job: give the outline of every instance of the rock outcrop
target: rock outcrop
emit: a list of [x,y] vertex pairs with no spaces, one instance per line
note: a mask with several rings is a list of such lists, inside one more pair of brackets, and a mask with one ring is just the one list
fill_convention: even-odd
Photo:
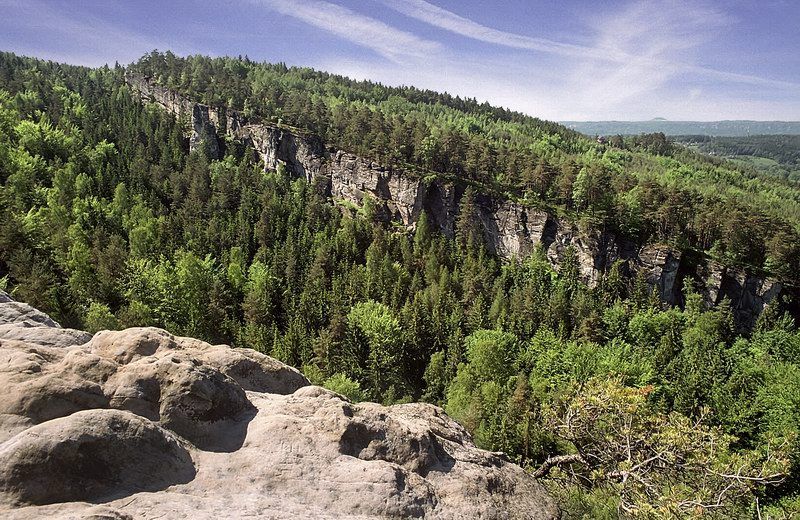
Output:
[[371,403],[354,404],[336,393],[311,385],[298,371],[255,351],[212,345],[151,328],[105,331],[88,337],[60,326],[0,292],[0,316],[5,332],[0,338],[0,456],[0,515],[4,518],[241,518],[504,518],[550,519],[559,517],[553,501],[537,481],[499,455],[476,448],[465,430],[433,405],[409,404],[386,407]]
[[708,305],[715,305],[720,303],[725,299],[729,300],[733,311],[738,323],[743,324],[750,328],[767,305],[778,297],[784,291],[781,283],[773,279],[756,276],[743,269],[734,267],[727,267],[715,261],[711,261],[698,267],[697,277],[702,280],[701,291]]
[[[221,152],[219,137],[240,140],[250,144],[263,160],[265,169],[274,170],[281,164],[292,174],[317,182],[327,196],[360,205],[366,195],[375,199],[379,216],[412,229],[424,210],[435,227],[452,236],[464,186],[440,179],[423,181],[399,169],[386,168],[370,160],[339,150],[329,150],[316,138],[281,126],[247,121],[240,112],[224,107],[211,107],[193,102],[139,75],[129,74],[126,80],[144,101],[156,103],[170,113],[185,119],[192,149],[205,145],[213,157]],[[715,301],[717,292],[730,300],[740,326],[745,329],[751,327],[759,313],[784,289],[777,282],[751,274],[735,275],[731,279],[747,278],[741,283],[721,283],[721,279],[697,275],[697,266],[688,265],[679,252],[660,244],[634,244],[607,231],[579,229],[575,224],[544,211],[525,207],[513,201],[479,196],[478,209],[488,246],[503,259],[524,258],[538,248],[544,248],[551,263],[558,268],[566,248],[571,246],[576,251],[583,280],[594,286],[615,261],[623,261],[630,275],[641,273],[668,304],[681,304],[682,277],[691,276],[700,284],[700,290],[709,294],[708,301]]]

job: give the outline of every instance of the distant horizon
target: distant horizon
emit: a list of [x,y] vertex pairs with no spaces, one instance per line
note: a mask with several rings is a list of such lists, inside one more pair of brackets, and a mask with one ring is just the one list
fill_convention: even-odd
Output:
[[608,119],[586,120],[556,120],[555,122],[562,123],[654,123],[663,122],[686,123],[710,123],[733,122],[773,123],[795,123],[800,124],[800,120],[761,119],[722,119],[714,120],[666,119],[652,118],[650,119]]
[[645,133],[661,132],[670,137],[698,135],[717,137],[744,137],[789,135],[793,136],[800,135],[800,121],[762,120],[725,120],[709,121],[687,120],[666,120],[662,118],[634,121],[618,120],[594,121],[558,121],[562,125],[586,135],[634,135]]
[[800,40],[795,21],[800,18],[800,4],[786,0],[766,0],[757,4],[741,0],[609,0],[601,6],[586,0],[568,0],[544,7],[525,0],[509,0],[489,9],[479,0],[228,0],[212,3],[195,0],[176,0],[168,5],[150,0],[135,2],[93,0],[77,3],[66,0],[0,0],[5,15],[0,22],[0,47],[15,53],[79,65],[128,64],[153,49],[170,50],[179,55],[247,56],[256,61],[283,62],[392,86],[407,85],[484,101],[542,119],[554,121],[649,121],[654,113],[673,121],[800,121]]

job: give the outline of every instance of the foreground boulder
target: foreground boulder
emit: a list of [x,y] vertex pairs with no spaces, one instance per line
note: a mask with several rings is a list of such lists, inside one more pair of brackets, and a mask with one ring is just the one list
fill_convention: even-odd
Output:
[[476,448],[465,430],[434,405],[410,404],[387,407],[371,403],[353,404],[340,395],[310,384],[298,371],[260,353],[176,337],[162,330],[150,328],[100,332],[92,337],[65,328],[5,296],[0,303],[0,424],[0,515],[4,518],[343,518],[557,518],[558,510],[540,484],[519,468],[497,455]]
[[121,489],[148,491],[162,489],[174,484],[190,482],[195,476],[194,465],[187,449],[179,439],[147,420],[132,413],[115,410],[88,410],[43,423],[24,431],[0,447],[0,481],[3,485],[0,495],[5,502],[16,504],[45,504],[78,500],[92,500],[112,495]]

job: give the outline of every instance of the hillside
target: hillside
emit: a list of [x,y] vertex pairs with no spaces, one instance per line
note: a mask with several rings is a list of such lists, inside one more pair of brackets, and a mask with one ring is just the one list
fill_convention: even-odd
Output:
[[[429,172],[423,176],[417,171],[401,165],[390,166],[325,145],[319,138],[283,124],[249,120],[240,112],[227,108],[199,104],[136,73],[128,73],[125,80],[145,102],[151,101],[186,123],[191,130],[190,149],[203,151],[213,158],[221,158],[225,140],[241,143],[253,149],[267,171],[282,169],[291,176],[303,178],[320,194],[336,203],[358,207],[368,200],[374,208],[375,219],[414,229],[423,216],[431,227],[449,238],[455,235],[463,202],[470,200],[470,220],[474,220],[480,245],[504,260],[523,259],[540,249],[554,268],[560,269],[569,251],[574,252],[580,279],[593,288],[614,265],[627,276],[636,276],[652,286],[660,298],[671,305],[681,303],[680,287],[691,278],[710,305],[729,299],[738,327],[749,330],[766,304],[792,292],[791,288],[777,281],[735,266],[695,257],[691,248],[641,242],[640,238],[602,227],[589,215],[582,224],[564,208],[543,207],[515,197],[514,188],[482,185],[449,173]],[[625,149],[647,146],[672,147],[664,138],[645,136],[613,143],[614,148]]]
[[[475,102],[408,88],[394,89],[367,82],[356,82],[307,69],[292,69],[224,58],[178,58],[169,54],[150,54],[130,69],[196,102],[238,110],[245,119],[264,121],[312,132],[324,143],[378,162],[388,168],[402,168],[420,177],[454,178],[477,187],[480,192],[501,194],[524,205],[546,209],[620,232],[640,243],[659,242],[676,243],[680,249],[697,249],[729,265],[748,265],[759,269],[773,265],[789,266],[793,261],[782,258],[770,262],[769,240],[781,231],[780,240],[795,236],[800,225],[800,192],[792,186],[739,169],[734,165],[676,149],[656,134],[614,146],[602,146],[561,126]],[[746,243],[736,238],[740,233],[767,239],[762,243]],[[786,272],[788,282],[797,274]]]
[[647,121],[563,121],[563,125],[573,130],[589,136],[634,135],[645,133],[663,133],[670,136],[698,135],[720,137],[739,137],[765,135],[800,135],[800,122],[794,121],[710,121],[706,122],[698,121],[671,121],[660,119],[655,119]]
[[702,153],[725,158],[753,169],[759,172],[795,182],[800,181],[800,135],[756,135],[748,137],[714,137],[690,135],[674,137],[674,140]]
[[753,516],[756,497],[765,511],[778,514],[796,509],[795,439],[800,423],[793,396],[800,390],[800,338],[793,319],[800,268],[800,192],[794,184],[676,146],[659,134],[598,142],[556,124],[444,94],[354,81],[320,72],[237,59],[151,53],[129,67],[89,69],[0,54],[0,288],[44,311],[66,326],[91,331],[159,326],[177,335],[254,349],[301,370],[309,381],[358,400],[391,404],[421,401],[440,405],[473,435],[478,448],[502,452],[544,483],[570,519],[654,511],[724,518]]

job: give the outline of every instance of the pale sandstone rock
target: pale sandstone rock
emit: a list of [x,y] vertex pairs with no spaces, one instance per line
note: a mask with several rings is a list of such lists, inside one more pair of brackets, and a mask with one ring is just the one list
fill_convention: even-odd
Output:
[[123,491],[156,491],[177,483],[187,483],[195,477],[195,468],[188,451],[180,439],[145,419],[131,413],[115,410],[87,410],[41,424],[26,430],[0,446],[0,502],[16,505],[37,505],[70,501],[111,498]]
[[53,320],[46,314],[30,306],[30,305],[12,300],[6,295],[4,297],[5,301],[0,302],[0,324],[12,323],[16,323],[23,326],[34,327],[42,326],[49,327],[61,327],[58,323]]
[[424,403],[386,407],[371,403],[354,404],[332,392],[312,385],[297,371],[255,351],[213,345],[150,328],[100,332],[83,344],[38,340],[27,331],[38,330],[47,336],[51,327],[27,327],[23,331],[6,331],[9,339],[0,339],[0,438],[0,513],[3,518],[122,519],[137,518],[412,518],[557,518],[558,510],[541,485],[518,467],[474,445],[466,431],[436,407]]
[[29,326],[23,323],[5,323],[0,326],[0,342],[13,340],[35,345],[53,347],[65,347],[84,344],[92,339],[92,335],[86,332],[70,329],[52,327],[34,326]]

